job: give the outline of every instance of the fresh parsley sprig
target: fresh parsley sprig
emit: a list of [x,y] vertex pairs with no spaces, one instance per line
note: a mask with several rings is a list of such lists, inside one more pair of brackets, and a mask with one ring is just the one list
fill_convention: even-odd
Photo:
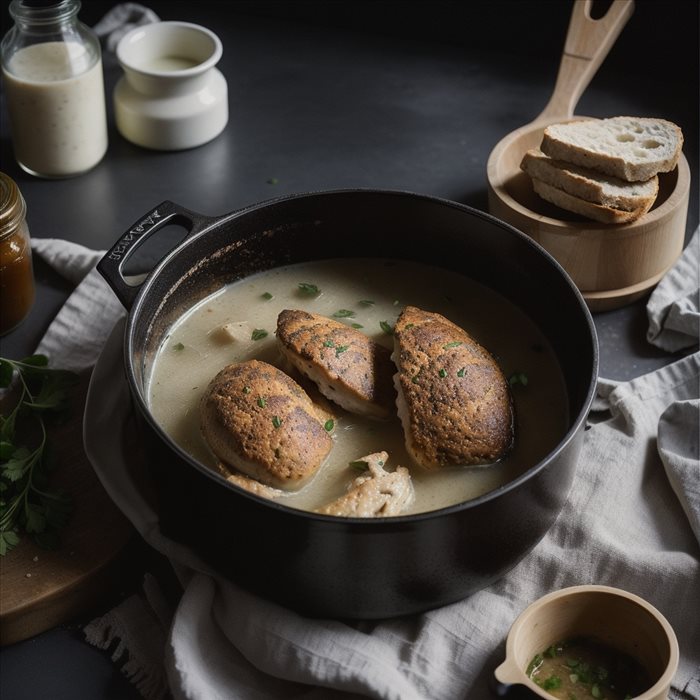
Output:
[[[0,389],[9,390],[16,378],[18,398],[10,410],[0,415],[0,555],[4,555],[20,543],[20,533],[25,532],[40,546],[51,549],[60,544],[58,532],[68,522],[72,509],[72,500],[63,490],[51,488],[49,482],[50,463],[44,413],[58,413],[67,407],[70,387],[77,383],[77,375],[71,372],[49,368],[47,356],[34,355],[19,361],[0,358]],[[31,445],[23,444],[32,428],[36,431]]]

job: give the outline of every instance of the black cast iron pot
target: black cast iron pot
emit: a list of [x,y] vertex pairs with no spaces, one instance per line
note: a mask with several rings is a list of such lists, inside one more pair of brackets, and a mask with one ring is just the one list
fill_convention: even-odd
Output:
[[[597,341],[592,319],[580,294],[558,263],[524,234],[489,215],[450,201],[404,192],[353,190],[295,195],[256,205],[221,217],[204,217],[166,201],[137,222],[97,266],[129,312],[125,336],[125,368],[136,412],[141,422],[163,532],[175,540],[191,545],[215,569],[248,589],[308,615],[352,618],[382,618],[421,611],[461,599],[502,576],[536,545],[556,519],[572,485],[585,424],[597,378]],[[191,306],[226,283],[264,269],[309,260],[360,256],[415,260],[457,271],[500,292],[532,317],[550,341],[561,365],[568,394],[570,420],[568,432],[548,457],[502,488],[470,501],[428,513],[381,519],[334,518],[293,509],[244,492],[187,455],[162,431],[149,412],[145,393],[148,376],[157,350],[173,323]],[[141,286],[128,286],[124,274],[124,263],[146,238],[171,222],[186,226],[190,234],[155,266]]]

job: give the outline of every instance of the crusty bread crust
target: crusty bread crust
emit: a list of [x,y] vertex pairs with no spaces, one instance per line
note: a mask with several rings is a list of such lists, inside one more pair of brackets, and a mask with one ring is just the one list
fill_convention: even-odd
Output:
[[552,158],[595,170],[630,182],[647,180],[660,172],[669,172],[675,168],[681,153],[683,142],[682,131],[675,123],[662,119],[627,117],[616,117],[608,119],[576,121],[551,125],[545,128],[540,149]]
[[644,207],[651,207],[658,194],[658,179],[656,175],[646,182],[632,183],[588,169],[550,158],[537,149],[530,149],[525,155],[521,163],[521,169],[533,178],[538,180],[578,198],[603,206],[630,211],[636,211]]
[[627,211],[597,204],[575,197],[564,191],[532,177],[533,187],[536,193],[549,202],[567,210],[605,224],[622,224],[631,222],[639,218],[649,210],[653,201],[634,211]]

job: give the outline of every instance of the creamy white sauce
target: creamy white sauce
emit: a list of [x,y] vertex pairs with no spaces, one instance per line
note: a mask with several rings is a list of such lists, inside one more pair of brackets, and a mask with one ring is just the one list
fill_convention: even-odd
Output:
[[19,163],[30,171],[41,175],[58,177],[82,172],[94,166],[103,156],[107,148],[106,114],[101,59],[94,63],[84,47],[76,42],[46,42],[22,48],[13,55],[3,73],[11,124],[14,152]]
[[[285,369],[275,336],[277,314],[285,308],[297,308],[331,317],[342,308],[355,314],[341,321],[363,325],[360,330],[391,350],[394,339],[381,328],[382,321],[392,326],[404,305],[410,304],[443,315],[464,329],[495,356],[506,376],[522,372],[527,378],[527,385],[513,385],[516,420],[515,447],[504,460],[490,466],[450,468],[437,472],[425,472],[408,457],[398,416],[387,422],[371,421],[336,408],[336,423],[331,454],[312,481],[299,492],[283,496],[281,503],[311,511],[343,494],[348,483],[359,474],[348,463],[368,454],[385,449],[389,454],[388,470],[400,465],[410,468],[417,500],[407,513],[423,512],[469,500],[505,484],[545,457],[563,437],[568,424],[566,392],[559,365],[545,338],[529,318],[499,294],[457,274],[445,270],[402,261],[362,260],[358,259],[304,263],[263,272],[234,283],[195,306],[174,327],[156,357],[148,389],[150,408],[157,421],[175,442],[203,464],[216,464],[199,431],[199,402],[210,380],[227,364],[256,358]],[[299,283],[316,284],[322,291],[317,297],[301,293]],[[239,340],[230,341],[220,328],[236,321],[244,324],[233,328]],[[255,329],[268,331],[266,337],[256,341],[250,338]]]
[[201,62],[186,57],[174,55],[169,55],[165,56],[156,56],[148,60],[143,64],[139,66],[142,70],[151,71],[161,71],[170,72],[188,69],[197,66]]

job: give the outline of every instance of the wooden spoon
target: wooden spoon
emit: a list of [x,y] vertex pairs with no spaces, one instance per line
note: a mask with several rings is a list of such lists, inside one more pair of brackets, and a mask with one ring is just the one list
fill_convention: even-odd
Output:
[[629,224],[612,226],[589,221],[560,209],[541,199],[533,190],[530,179],[520,168],[522,158],[527,149],[539,147],[545,127],[549,124],[587,118],[573,115],[578,101],[634,11],[634,0],[614,0],[605,16],[595,20],[589,15],[593,0],[575,0],[554,91],[543,111],[531,122],[505,136],[494,148],[487,162],[489,209],[492,214],[525,232],[552,254],[570,275],[592,310],[603,310],[617,307],[639,298],[660,279],[682,251],[688,202],[690,174],[687,162],[682,155],[677,169],[660,177],[660,191],[653,209],[642,218]]

